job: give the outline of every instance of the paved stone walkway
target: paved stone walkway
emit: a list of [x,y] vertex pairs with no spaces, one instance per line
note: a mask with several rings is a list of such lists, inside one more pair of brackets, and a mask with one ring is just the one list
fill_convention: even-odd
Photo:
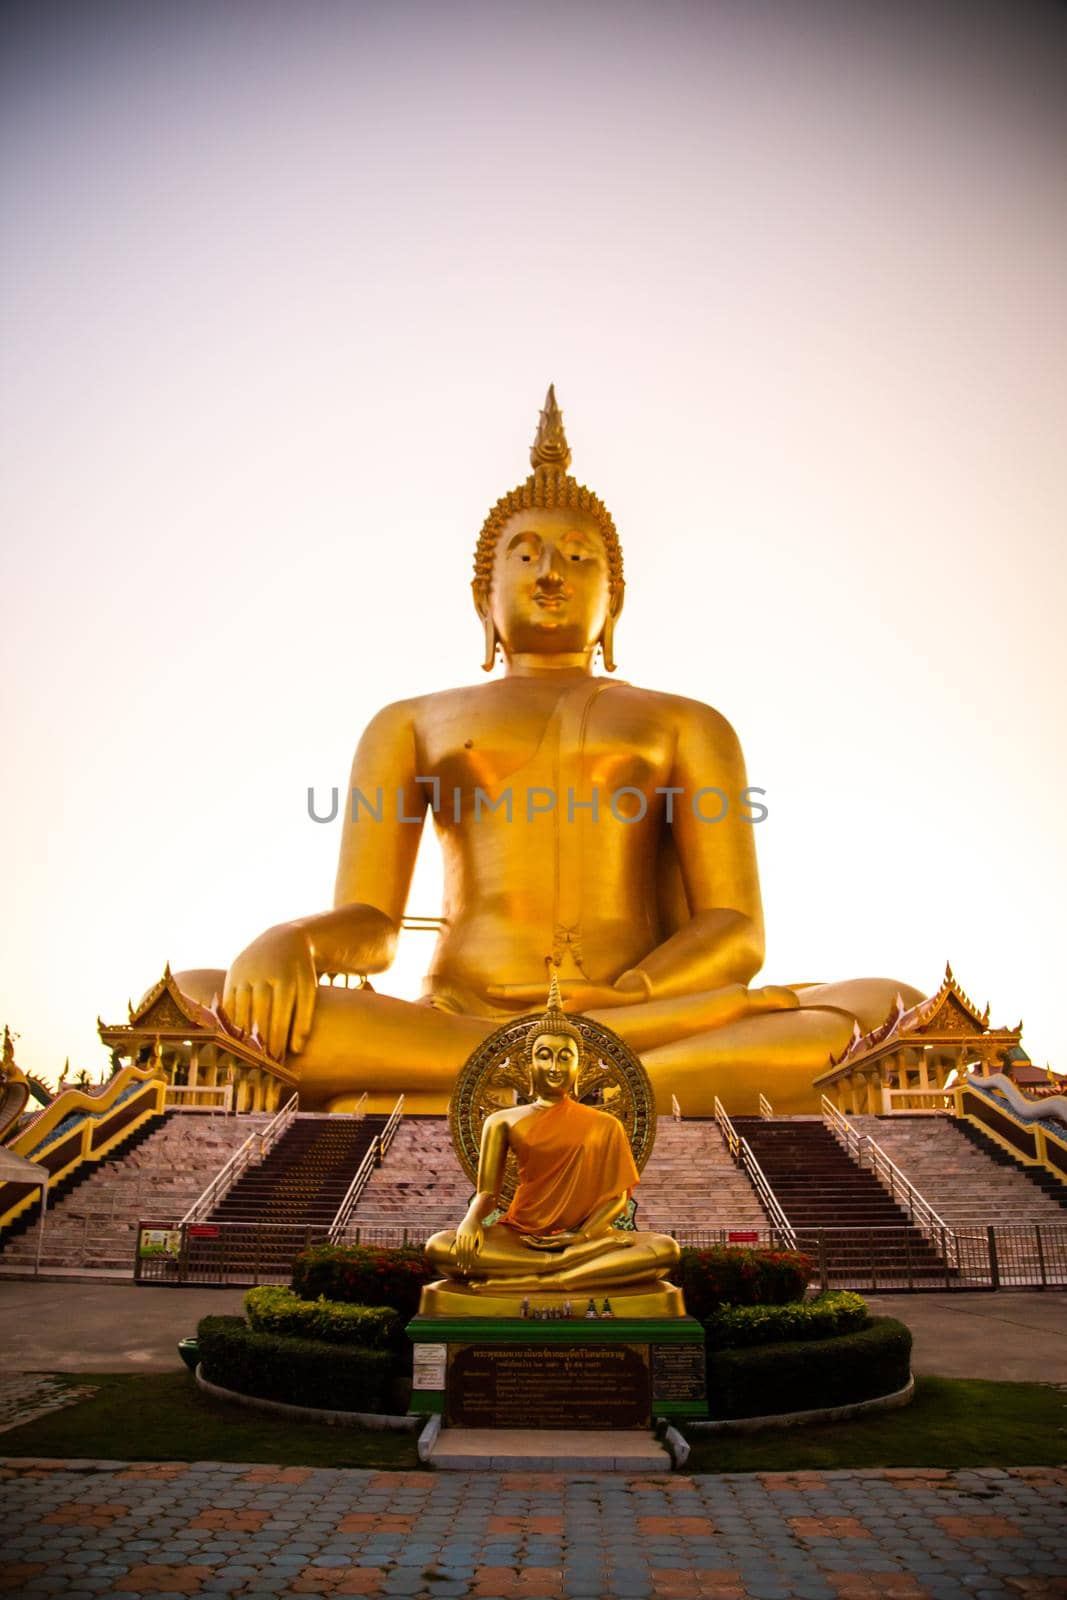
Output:
[[93,1394],[94,1390],[88,1386],[81,1386],[43,1373],[8,1373],[0,1375],[0,1433],[19,1427],[51,1412],[61,1409]]
[[5,1555],[0,1590],[22,1597],[170,1596],[328,1597],[348,1595],[603,1600],[610,1596],[734,1600],[992,1600],[1067,1596],[1067,1469],[901,1470],[655,1478],[407,1473],[211,1464],[6,1461],[0,1460]]

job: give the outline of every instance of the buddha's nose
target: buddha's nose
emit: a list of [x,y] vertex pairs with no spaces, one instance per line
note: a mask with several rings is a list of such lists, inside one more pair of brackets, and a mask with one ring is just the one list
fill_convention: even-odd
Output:
[[557,561],[557,554],[549,545],[542,548],[538,563],[537,576],[538,583],[547,586],[561,586],[563,579]]

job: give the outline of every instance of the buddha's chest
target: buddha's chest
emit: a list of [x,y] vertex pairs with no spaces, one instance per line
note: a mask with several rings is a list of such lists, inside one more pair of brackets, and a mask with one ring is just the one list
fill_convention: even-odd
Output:
[[420,774],[438,780],[443,796],[457,789],[469,794],[477,786],[492,794],[513,783],[586,793],[594,787],[609,792],[628,785],[648,794],[669,778],[673,756],[673,732],[633,696],[615,692],[613,686],[596,695],[486,697],[483,704],[460,703],[439,708],[429,726],[420,731]]

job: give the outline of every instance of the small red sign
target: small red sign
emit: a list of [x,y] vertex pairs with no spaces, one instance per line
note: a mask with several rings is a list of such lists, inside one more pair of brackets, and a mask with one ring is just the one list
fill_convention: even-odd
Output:
[[199,1238],[219,1238],[220,1230],[217,1225],[190,1225],[187,1230],[188,1236]]
[[738,1243],[751,1244],[758,1243],[759,1239],[759,1232],[755,1230],[749,1231],[730,1231],[727,1235],[727,1243]]

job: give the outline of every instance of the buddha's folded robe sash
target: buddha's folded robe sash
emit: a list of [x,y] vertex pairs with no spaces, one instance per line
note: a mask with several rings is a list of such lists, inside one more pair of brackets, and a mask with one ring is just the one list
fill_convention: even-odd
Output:
[[512,1140],[519,1167],[519,1182],[507,1213],[500,1221],[522,1233],[542,1234],[579,1227],[602,1202],[631,1190],[640,1180],[624,1128],[611,1114],[585,1106],[568,1097],[511,1125]]

